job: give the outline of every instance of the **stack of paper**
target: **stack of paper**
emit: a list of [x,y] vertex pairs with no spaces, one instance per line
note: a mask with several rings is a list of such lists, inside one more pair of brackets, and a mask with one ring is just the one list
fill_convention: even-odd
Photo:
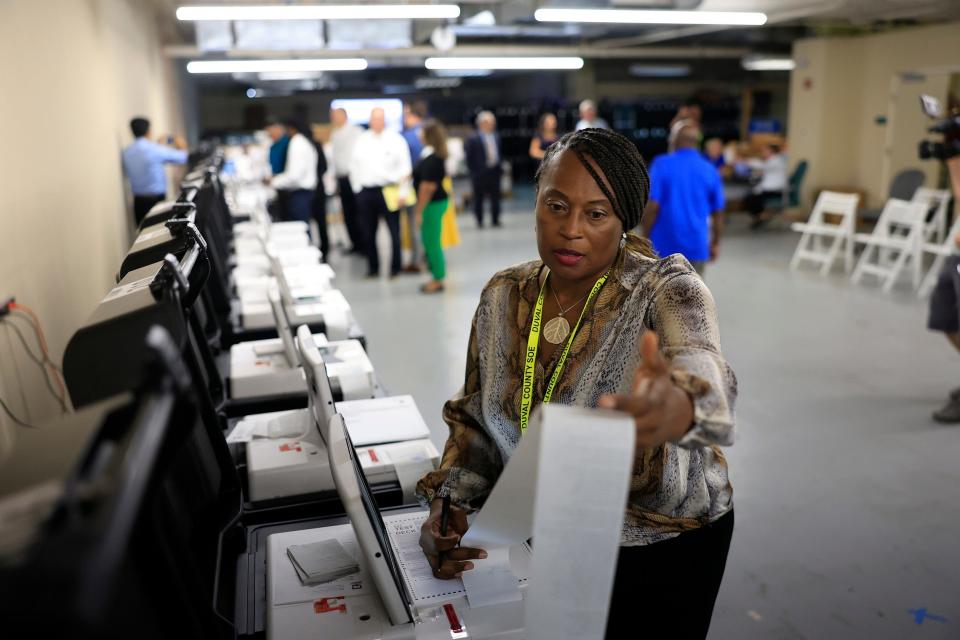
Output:
[[313,585],[325,583],[359,571],[359,565],[344,549],[340,542],[334,538],[314,543],[301,545],[292,545],[287,548],[287,553],[303,585]]

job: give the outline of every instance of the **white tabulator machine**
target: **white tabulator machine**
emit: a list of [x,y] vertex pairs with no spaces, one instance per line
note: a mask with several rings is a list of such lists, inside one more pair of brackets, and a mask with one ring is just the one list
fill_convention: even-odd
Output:
[[[278,292],[270,291],[269,300],[279,338],[244,342],[233,345],[230,349],[230,394],[233,399],[250,399],[285,394],[306,393],[306,386],[289,322]],[[313,338],[324,359],[326,370],[335,394],[345,400],[357,400],[376,396],[376,385],[373,366],[359,340],[344,340],[329,342],[324,334],[314,334]]]
[[405,396],[361,400],[335,404],[326,364],[307,326],[300,326],[297,337],[297,349],[306,380],[310,405],[308,409],[260,414],[244,418],[235,428],[252,431],[253,437],[246,445],[248,480],[251,501],[259,501],[335,489],[327,452],[317,424],[324,424],[342,405],[347,413],[351,431],[356,434],[357,457],[371,482],[399,481],[405,495],[409,497],[418,478],[435,467],[439,460],[439,452],[429,439],[429,430],[411,397]]

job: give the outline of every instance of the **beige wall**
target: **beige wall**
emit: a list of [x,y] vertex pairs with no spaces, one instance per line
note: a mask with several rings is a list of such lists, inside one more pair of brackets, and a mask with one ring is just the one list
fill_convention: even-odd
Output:
[[[66,341],[90,314],[108,290],[130,239],[130,225],[120,161],[120,149],[131,140],[127,125],[130,116],[143,113],[153,121],[155,134],[180,130],[174,77],[161,54],[154,4],[145,0],[5,0],[0,6],[0,77],[4,95],[0,101],[4,153],[0,155],[0,298],[15,294],[18,301],[32,307],[43,320],[53,360],[60,362]],[[0,327],[0,395],[22,417],[36,423],[57,414],[38,368],[25,355],[10,330]],[[0,413],[0,460],[9,448],[12,425]]]
[[[804,205],[810,207],[813,190],[825,186],[845,186],[865,190],[867,200],[865,206],[881,206],[889,187],[889,178],[902,168],[917,167],[928,173],[928,185],[933,186],[938,169],[937,164],[915,160],[916,142],[925,135],[925,119],[920,115],[918,96],[923,90],[946,93],[946,81],[930,76],[922,83],[902,83],[895,98],[896,108],[891,114],[891,80],[903,72],[920,71],[956,63],[960,58],[960,22],[851,38],[821,38],[796,41],[793,55],[799,66],[792,74],[788,131],[791,160],[807,159],[810,163],[804,189]],[[876,122],[878,115],[888,119],[887,125]],[[888,127],[893,144],[887,149]]]

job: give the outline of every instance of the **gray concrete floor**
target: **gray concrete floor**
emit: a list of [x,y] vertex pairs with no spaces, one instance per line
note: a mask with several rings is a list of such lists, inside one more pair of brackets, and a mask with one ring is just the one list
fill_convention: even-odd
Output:
[[[942,337],[925,330],[926,303],[905,290],[887,296],[874,287],[853,286],[840,273],[824,279],[812,270],[791,274],[787,265],[798,237],[786,231],[748,232],[743,218],[733,220],[718,263],[709,267],[706,278],[719,306],[723,351],[740,378],[736,444],[728,450],[736,507],[736,529],[710,636],[714,639],[960,638],[960,427],[937,426],[928,416],[960,382],[960,358]],[[471,215],[459,215],[463,244],[448,251],[447,291],[437,296],[422,296],[416,289],[426,277],[402,276],[395,280],[363,281],[364,265],[358,257],[332,256],[339,282],[368,336],[371,356],[390,393],[414,395],[439,448],[447,436],[440,414],[442,403],[461,385],[470,322],[482,285],[498,269],[536,256],[531,220],[532,195],[528,192],[508,204],[503,229],[476,229]],[[918,625],[910,611],[923,608],[947,621],[927,619]]]

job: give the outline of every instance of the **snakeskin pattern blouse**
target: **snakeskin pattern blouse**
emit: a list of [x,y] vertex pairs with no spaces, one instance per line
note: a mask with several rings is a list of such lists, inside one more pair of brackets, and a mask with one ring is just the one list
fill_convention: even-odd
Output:
[[[671,360],[672,379],[694,399],[694,425],[679,442],[641,451],[636,458],[621,537],[621,545],[644,545],[666,539],[716,520],[732,508],[732,492],[725,458],[719,446],[732,444],[737,378],[721,354],[715,303],[708,289],[682,256],[658,260],[623,251],[611,275],[584,318],[551,402],[595,408],[602,394],[628,393],[639,362],[639,338],[647,328],[658,332],[662,353]],[[524,353],[543,264],[538,260],[511,267],[495,275],[484,288],[472,323],[464,387],[444,405],[443,416],[450,430],[439,468],[420,479],[416,494],[424,504],[448,494],[453,503],[471,510],[480,508],[520,439],[519,418]],[[557,348],[546,367],[536,364],[534,407],[539,404],[562,349]]]

